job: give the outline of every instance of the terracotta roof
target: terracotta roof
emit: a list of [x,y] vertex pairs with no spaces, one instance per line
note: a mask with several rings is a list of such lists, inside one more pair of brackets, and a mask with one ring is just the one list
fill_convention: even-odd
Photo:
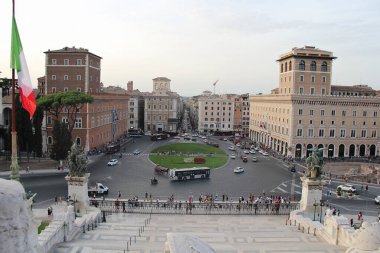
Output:
[[372,87],[366,86],[362,86],[355,85],[351,86],[331,85],[331,90],[332,92],[337,91],[344,91],[361,92],[377,92],[371,88]]
[[93,55],[100,58],[103,58],[88,51],[90,50],[83,48],[77,48],[74,46],[72,47],[65,47],[61,49],[55,50],[50,50],[43,52],[46,53],[87,53]]

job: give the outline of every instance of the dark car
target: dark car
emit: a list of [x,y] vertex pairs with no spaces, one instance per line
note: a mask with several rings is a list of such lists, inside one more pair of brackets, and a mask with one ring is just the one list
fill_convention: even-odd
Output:
[[293,165],[289,167],[289,170],[292,172],[296,172],[296,168],[295,165]]

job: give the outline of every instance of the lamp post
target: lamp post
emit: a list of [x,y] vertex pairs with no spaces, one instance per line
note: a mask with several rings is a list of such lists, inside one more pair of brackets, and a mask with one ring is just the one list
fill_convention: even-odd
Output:
[[315,221],[316,209],[318,205],[318,202],[317,204],[315,199],[315,202],[313,204],[314,208],[314,212],[313,221]]
[[322,200],[321,198],[320,203],[321,204],[319,204],[321,208],[320,211],[320,223],[322,223],[322,214],[323,208],[325,205],[325,200]]

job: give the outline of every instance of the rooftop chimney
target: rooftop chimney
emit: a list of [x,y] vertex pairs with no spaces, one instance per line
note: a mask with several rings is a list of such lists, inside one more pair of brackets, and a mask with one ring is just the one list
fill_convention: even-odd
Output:
[[128,81],[127,86],[127,91],[133,91],[133,81]]

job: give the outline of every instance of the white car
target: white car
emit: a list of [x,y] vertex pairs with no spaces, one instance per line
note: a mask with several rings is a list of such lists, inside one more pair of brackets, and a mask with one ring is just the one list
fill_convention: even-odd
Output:
[[253,156],[255,157],[252,157],[252,162],[257,162],[258,161],[257,157]]
[[236,167],[234,170],[234,173],[243,173],[244,172],[244,168],[240,167]]
[[263,150],[262,155],[267,156],[268,156],[268,153],[264,151]]
[[236,159],[236,155],[235,154],[231,154],[230,157],[232,159]]
[[350,184],[343,184],[345,185],[340,185],[337,187],[337,191],[339,188],[341,191],[345,191],[347,192],[352,191],[350,192],[355,193],[356,191],[356,190],[355,186],[354,186]]
[[239,147],[242,145],[239,143],[238,143],[234,146]]
[[242,151],[246,154],[247,154],[251,153],[247,150]]
[[236,150],[236,147],[235,146],[231,146],[227,149],[234,151]]
[[374,202],[375,200],[375,204],[380,204],[380,196],[376,196],[378,197],[375,197]]
[[108,163],[107,165],[110,166],[117,165],[118,164],[118,160],[116,159],[111,159]]
[[138,150],[136,150],[132,153],[135,155],[139,155],[141,152]]
[[223,139],[224,141],[228,141],[228,139],[226,138]]
[[259,147],[256,147],[255,150],[258,151],[260,150]]
[[255,154],[256,152],[252,149],[248,152],[251,154]]

